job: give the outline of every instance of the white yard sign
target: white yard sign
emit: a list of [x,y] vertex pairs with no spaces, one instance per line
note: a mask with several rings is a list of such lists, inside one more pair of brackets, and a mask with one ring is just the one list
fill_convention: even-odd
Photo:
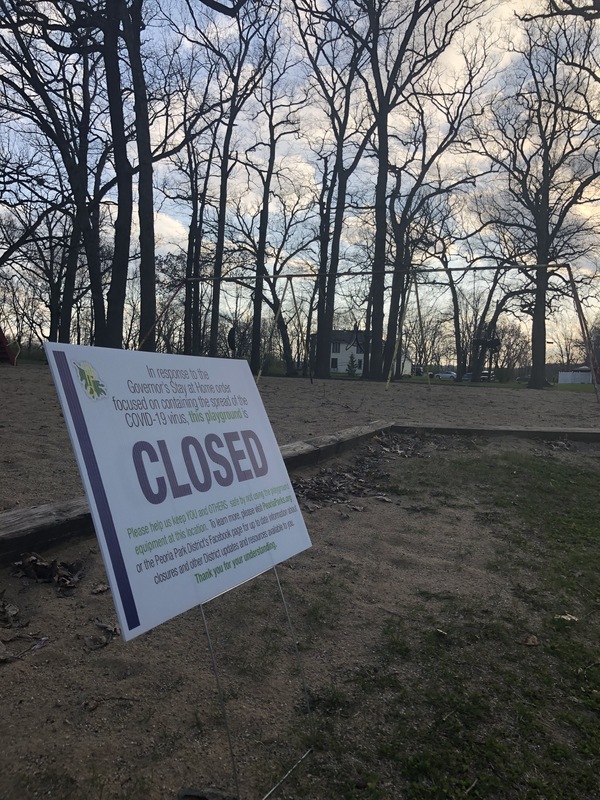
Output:
[[252,578],[309,547],[311,543],[282,458],[254,380],[245,361],[174,356],[47,343],[46,352],[84,484],[124,638],[129,639]]

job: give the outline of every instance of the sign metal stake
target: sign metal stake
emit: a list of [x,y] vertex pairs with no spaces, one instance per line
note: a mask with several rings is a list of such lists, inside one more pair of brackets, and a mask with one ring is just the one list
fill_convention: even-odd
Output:
[[273,572],[275,576],[278,588],[281,598],[293,644],[303,688],[304,696],[308,715],[311,738],[314,739],[315,731],[314,717],[312,711],[307,683],[303,666],[298,647],[298,642],[292,622],[288,607],[276,566],[273,566]]
[[237,767],[229,724],[224,695],[221,686],[217,664],[206,618],[203,604],[200,604],[200,609],[207,639],[208,646],[220,703],[226,730],[235,787],[238,800],[241,800]]

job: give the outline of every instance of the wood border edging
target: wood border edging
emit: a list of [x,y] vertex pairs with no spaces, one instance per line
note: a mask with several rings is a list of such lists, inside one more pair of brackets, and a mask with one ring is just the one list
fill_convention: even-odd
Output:
[[[422,432],[441,435],[506,436],[535,439],[600,442],[600,430],[584,429],[531,429],[500,427],[477,427],[430,424],[400,424],[378,420],[367,425],[355,426],[341,431],[337,434],[317,437],[309,441],[302,441],[281,446],[280,451],[288,470],[315,464],[353,447],[381,431],[390,430],[397,433]],[[46,549],[57,542],[80,536],[91,536],[94,531],[87,501],[84,496],[68,501],[42,505],[25,509],[13,509],[0,514],[0,563],[6,563],[26,551]]]
[[562,440],[592,442],[600,442],[600,430],[579,428],[565,429],[561,428],[551,429],[517,428],[505,426],[481,426],[477,427],[469,426],[427,424],[395,423],[390,426],[393,432],[399,433],[416,432],[424,432],[441,435],[501,436],[513,436],[518,438],[552,440]]

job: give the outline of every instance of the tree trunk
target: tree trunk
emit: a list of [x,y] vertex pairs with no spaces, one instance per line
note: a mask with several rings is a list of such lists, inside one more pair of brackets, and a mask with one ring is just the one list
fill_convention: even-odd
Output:
[[[448,269],[447,274],[451,296],[453,309],[453,321],[454,335],[457,363],[457,380],[461,380],[466,368],[465,348],[463,346],[460,325],[460,311],[458,294],[452,273]],[[448,263],[445,263],[443,267],[448,268]]]
[[327,277],[331,231],[331,214],[336,181],[336,174],[335,169],[328,183],[328,160],[324,159],[323,180],[320,197],[319,241],[320,245],[318,274],[316,283],[317,299],[317,326],[314,369],[315,377],[326,379],[330,377],[330,354],[331,332],[327,332],[325,321],[327,289]]
[[58,337],[59,342],[64,343],[70,343],[71,322],[74,298],[74,290],[78,264],[80,236],[79,229],[76,220],[73,220],[73,225],[69,240],[61,307],[60,322]]
[[153,170],[147,90],[141,51],[142,8],[144,0],[133,0],[128,11],[125,1],[122,7],[125,38],[130,64],[134,97],[137,148],[139,169],[138,176],[138,204],[140,255],[139,271],[140,275],[140,338],[139,349],[153,353],[156,349],[155,325],[156,321],[156,274],[153,189]]
[[383,349],[383,378],[387,380],[393,361],[397,337],[403,333],[398,330],[400,321],[400,312],[404,305],[409,280],[411,265],[411,253],[407,243],[408,235],[408,227],[403,208],[399,221],[394,216],[394,206],[395,200],[392,200],[390,211],[392,220],[396,219],[394,226],[395,254],[389,308],[386,340]]
[[387,122],[387,115],[382,103],[379,111],[380,115],[377,127],[378,148],[377,152],[378,169],[375,193],[375,236],[371,286],[371,325],[370,348],[369,377],[373,380],[383,380],[383,342],[385,275],[387,231],[387,187],[389,152]]
[[192,314],[194,303],[194,292],[196,287],[193,281],[194,273],[195,248],[198,225],[198,181],[197,168],[192,152],[192,147],[188,145],[188,160],[190,171],[190,188],[191,218],[188,233],[188,238],[186,260],[184,307],[184,355],[192,355],[192,333],[193,329]]
[[363,378],[370,378],[371,339],[371,310],[372,306],[371,295],[370,293],[367,300],[367,310],[365,324],[363,368],[362,375]]
[[199,205],[197,227],[194,233],[192,281],[192,306],[191,310],[192,320],[192,353],[199,356],[204,349],[206,329],[206,318],[201,326],[200,319],[200,309],[201,287],[200,283],[201,267],[201,256],[206,202],[216,141],[217,137],[213,136],[210,147],[202,190],[198,198]]
[[535,273],[535,288],[534,307],[532,325],[532,369],[528,387],[534,389],[542,389],[549,384],[546,379],[546,304],[548,284],[548,266],[550,247],[550,230],[549,167],[549,160],[546,156],[543,165],[542,191],[536,217],[536,236],[537,240],[536,259],[538,267]]
[[230,153],[229,153],[235,120],[233,112],[228,122],[223,144],[220,172],[220,183],[219,202],[213,276],[211,320],[208,355],[215,358],[218,354],[218,340],[220,313],[221,282],[223,270],[227,208]]
[[528,388],[541,389],[547,386],[546,371],[546,299],[548,280],[547,268],[536,270],[536,282],[532,328],[532,368]]
[[253,311],[250,367],[254,375],[259,374],[261,361],[261,329],[264,276],[267,272],[266,263],[266,250],[268,233],[269,213],[269,204],[272,179],[275,165],[276,147],[275,131],[273,125],[273,119],[269,117],[269,155],[266,172],[263,181],[263,188],[262,203],[259,221],[259,233],[257,245],[257,257],[253,304]]
[[122,346],[124,311],[128,270],[133,197],[132,186],[132,173],[127,154],[127,142],[122,101],[122,89],[119,59],[120,0],[107,0],[106,5],[107,21],[105,27],[103,56],[105,66],[115,167],[118,195],[118,207],[115,225],[114,247],[110,287],[108,293],[106,332],[104,342],[95,341],[97,345],[118,348]]
[[48,340],[55,343],[58,339],[58,335],[60,320],[61,283],[57,281],[51,284],[49,288],[49,305],[50,319]]
[[272,285],[272,306],[274,314],[277,316],[277,327],[282,343],[283,355],[287,376],[291,376],[296,374],[296,370],[288,331],[287,324],[281,312],[281,302]]

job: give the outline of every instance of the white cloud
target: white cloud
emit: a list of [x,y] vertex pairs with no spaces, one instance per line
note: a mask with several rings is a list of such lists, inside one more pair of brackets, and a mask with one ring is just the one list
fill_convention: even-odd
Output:
[[188,232],[186,227],[178,220],[163,212],[157,212],[155,215],[155,234],[157,253],[162,254],[175,250],[184,249],[187,247],[187,242]]

